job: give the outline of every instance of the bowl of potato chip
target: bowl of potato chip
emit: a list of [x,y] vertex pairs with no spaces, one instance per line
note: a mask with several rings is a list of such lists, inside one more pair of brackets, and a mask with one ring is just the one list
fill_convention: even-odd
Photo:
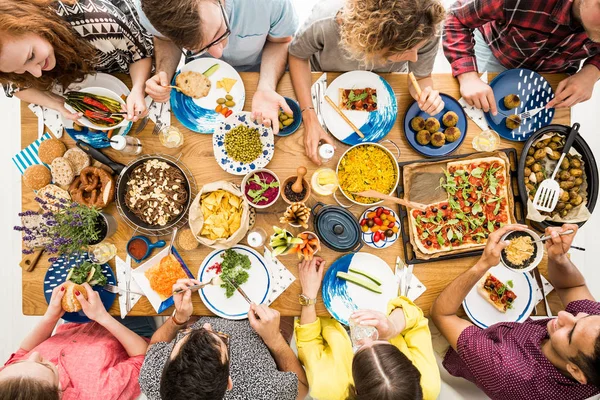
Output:
[[242,193],[236,186],[229,182],[219,181],[204,186],[193,202],[190,208],[189,224],[193,234],[201,244],[218,249],[228,248],[242,240],[246,235],[249,225],[249,206]]

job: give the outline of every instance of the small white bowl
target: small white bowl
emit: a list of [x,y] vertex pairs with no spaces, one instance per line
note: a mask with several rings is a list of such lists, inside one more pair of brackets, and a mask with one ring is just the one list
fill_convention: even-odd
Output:
[[[271,206],[276,203],[279,198],[281,194],[282,186],[281,182],[278,176],[272,171],[268,169],[259,169],[246,174],[242,181],[241,186],[241,191],[243,195],[247,201],[250,206],[254,208],[261,209],[267,208]],[[279,184],[279,188],[277,196],[273,201],[264,205],[259,205],[255,204],[247,198],[245,191],[246,186],[248,179],[259,172],[264,172],[272,175],[276,180]]]
[[[538,242],[533,245],[536,247],[536,253],[535,257],[531,263],[527,267],[521,268],[514,268],[510,266],[508,262],[505,261],[504,256],[504,251],[502,251],[500,259],[502,264],[507,268],[514,272],[521,273],[527,272],[532,270],[536,268],[541,262],[543,258],[544,254],[544,246],[542,242]],[[508,237],[515,232],[522,232],[526,233],[532,237],[534,242],[540,240],[540,236],[532,230],[528,229],[525,229],[521,231],[511,231],[505,234],[501,239],[502,241],[507,240],[507,236]]]
[[[314,251],[313,256],[317,254],[321,247],[321,242],[318,236],[314,232],[310,231],[304,231],[300,233],[302,234],[306,233],[317,239],[317,241],[318,245],[316,250]],[[300,234],[299,234],[295,237],[300,237]]]
[[[105,88],[99,87],[87,87],[80,89],[80,92],[88,93],[102,96],[111,98],[120,102],[124,107],[127,103],[117,94],[111,90]],[[126,126],[130,123],[125,117],[121,123],[120,123],[111,127],[100,126],[92,123],[85,117],[81,117],[77,122],[77,123],[86,127],[100,131],[108,131]],[[66,109],[72,112],[76,112],[71,106],[66,103],[64,105]]]

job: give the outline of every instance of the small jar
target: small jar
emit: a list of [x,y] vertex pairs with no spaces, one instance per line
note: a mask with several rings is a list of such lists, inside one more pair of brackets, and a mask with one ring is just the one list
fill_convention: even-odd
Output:
[[125,154],[130,154],[137,155],[142,152],[142,144],[139,138],[128,136],[117,135],[110,139],[110,144],[112,148]]
[[325,143],[321,144],[318,148],[318,154],[320,159],[322,163],[326,163],[330,161],[333,157],[335,152],[334,148],[331,144]]

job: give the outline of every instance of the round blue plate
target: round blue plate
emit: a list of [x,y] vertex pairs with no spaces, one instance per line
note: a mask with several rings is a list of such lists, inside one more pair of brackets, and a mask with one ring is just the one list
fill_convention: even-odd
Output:
[[[405,114],[403,123],[405,135],[412,148],[419,153],[427,157],[439,157],[448,155],[455,151],[462,143],[466,137],[467,129],[467,118],[463,109],[459,102],[452,97],[443,93],[439,93],[445,104],[444,109],[439,114],[432,116],[420,110],[417,101],[413,102]],[[451,111],[455,112],[458,116],[459,120],[456,126],[461,130],[461,137],[456,141],[451,143],[447,143],[440,147],[435,147],[430,144],[425,146],[418,143],[416,139],[416,132],[410,125],[412,119],[419,116],[426,120],[427,118],[432,117],[436,118],[440,123],[440,130],[445,127],[442,122],[442,118],[445,113]]]
[[[71,255],[69,258],[61,257],[49,267],[44,278],[44,296],[47,302],[49,302],[54,288],[64,282],[68,273],[68,270],[78,262],[81,263],[90,259],[88,253],[83,253],[77,257]],[[116,298],[116,294],[108,292],[97,286],[93,286],[93,289],[99,293],[103,304],[107,310],[111,307]],[[84,323],[90,322],[90,319],[81,311],[74,313],[65,313],[62,318],[65,322]],[[108,264],[102,264],[102,272],[107,279],[107,284],[117,285],[116,279],[111,268]]]
[[300,107],[298,103],[294,100],[288,97],[284,97],[288,106],[292,109],[294,118],[294,122],[288,126],[284,126],[284,129],[279,131],[279,133],[275,136],[282,137],[289,136],[297,131],[300,126],[302,122],[302,115]]
[[[494,78],[489,85],[493,90],[498,109],[498,115],[494,116],[490,113],[484,113],[489,126],[505,139],[513,141],[526,141],[532,133],[550,124],[555,113],[554,109],[544,109],[531,118],[524,120],[519,128],[511,131],[506,127],[505,122],[508,115],[521,113],[525,111],[545,106],[554,96],[553,90],[545,78],[533,71],[526,69],[511,69],[503,72]],[[504,105],[504,97],[510,94],[517,94],[521,100],[520,107],[508,110]]]
[[[389,265],[382,259],[372,254],[359,252],[345,255],[333,262],[325,274],[322,286],[322,295],[324,304],[331,315],[342,324],[348,325],[350,316],[355,310],[364,309],[369,309],[385,313],[389,301],[398,296],[398,282]],[[383,283],[380,287],[383,293],[379,294],[355,284],[339,278],[335,275],[340,271],[348,272],[350,266],[360,269],[378,278]]]

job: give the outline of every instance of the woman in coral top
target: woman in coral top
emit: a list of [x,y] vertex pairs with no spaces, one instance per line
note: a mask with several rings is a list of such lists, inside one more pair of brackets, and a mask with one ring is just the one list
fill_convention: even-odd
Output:
[[53,291],[48,308],[42,320],[30,334],[23,340],[18,351],[12,355],[0,372],[0,399],[25,400],[84,399],[133,399],[140,395],[138,377],[147,347],[146,341],[108,314],[97,292],[85,282],[84,286],[87,292],[87,301],[79,291],[75,292],[77,300],[81,303],[84,314],[94,322],[86,324],[66,323],[58,327],[56,333],[52,335],[55,326],[64,313],[60,302],[65,293],[64,284],[56,287]]
[[[386,399],[403,400],[436,399],[439,394],[441,381],[433,350],[427,319],[423,315],[422,310],[404,296],[389,301],[387,314],[370,310],[360,310],[351,315],[358,324],[374,326],[379,333],[379,340],[366,339],[354,355],[351,339],[343,326],[333,318],[317,318],[314,301],[308,301],[309,305],[303,306],[300,321],[296,322],[295,330],[299,358],[306,370],[311,396],[321,400],[364,399]],[[324,261],[317,257],[310,261],[303,261],[298,267],[303,295],[312,300],[316,299],[323,276]]]

